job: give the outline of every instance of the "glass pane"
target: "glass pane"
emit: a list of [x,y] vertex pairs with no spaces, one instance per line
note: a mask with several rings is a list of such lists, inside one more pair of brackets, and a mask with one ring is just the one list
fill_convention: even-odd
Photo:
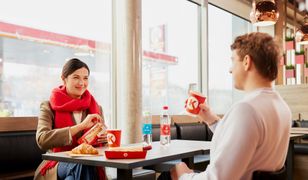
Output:
[[163,105],[169,105],[169,114],[182,114],[184,112],[184,102],[188,95],[188,89],[191,84],[198,84],[198,66],[199,62],[198,51],[198,5],[185,0],[149,0],[147,1],[142,1],[142,36],[143,56],[142,77],[143,109],[151,110],[152,114],[160,114]]
[[[2,20],[0,23],[0,59],[0,116],[37,116],[39,112],[39,105],[44,100],[48,100],[52,89],[62,84],[61,79],[61,71],[63,65],[67,59],[75,57],[80,59],[87,63],[91,71],[89,89],[103,109],[107,120],[110,120],[111,108],[111,11],[111,0],[106,0],[102,1],[96,0],[91,3],[94,9],[84,7],[90,3],[86,2],[76,2],[71,0],[60,6],[56,5],[57,13],[49,11],[54,5],[48,6],[40,3],[36,6],[25,8],[25,10],[10,12],[9,7],[15,7],[17,2],[14,0],[6,2],[6,5],[8,10],[0,13]],[[66,6],[75,11],[68,14]],[[30,18],[35,15],[37,18]],[[35,11],[40,8],[40,12]]]
[[[231,14],[223,10],[209,4],[208,22],[209,36],[209,99],[209,103],[211,107],[216,113],[221,114],[225,114],[228,109],[232,103],[236,101],[242,97],[241,93],[233,88],[232,76],[229,71],[231,64],[231,54],[230,46],[237,35],[241,35],[252,31],[252,25],[247,21]],[[224,32],[222,34],[216,32]]]

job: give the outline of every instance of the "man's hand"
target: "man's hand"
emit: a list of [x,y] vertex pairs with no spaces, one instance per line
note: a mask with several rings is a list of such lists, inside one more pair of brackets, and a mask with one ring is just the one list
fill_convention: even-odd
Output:
[[180,176],[181,176],[186,173],[193,173],[193,170],[189,169],[185,163],[183,162],[180,163],[175,166],[175,167],[170,170],[170,172],[172,180],[178,180]]
[[204,103],[199,105],[200,109],[200,111],[197,117],[203,122],[204,122],[209,125],[211,125],[220,119],[215,113],[211,111],[211,110],[207,104]]

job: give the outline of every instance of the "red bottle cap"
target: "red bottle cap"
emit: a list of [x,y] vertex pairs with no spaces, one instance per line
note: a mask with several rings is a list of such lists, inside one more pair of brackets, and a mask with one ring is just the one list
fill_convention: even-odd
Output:
[[163,106],[164,111],[165,110],[168,110],[168,106]]
[[153,149],[152,148],[152,146],[150,145],[148,146],[144,146],[143,149],[145,151]]

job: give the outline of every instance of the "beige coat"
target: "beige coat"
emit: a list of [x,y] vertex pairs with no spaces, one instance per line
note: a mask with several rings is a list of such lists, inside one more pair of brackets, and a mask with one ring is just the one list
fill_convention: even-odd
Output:
[[[70,140],[69,127],[62,128],[58,129],[53,129],[54,119],[54,113],[51,109],[49,103],[49,101],[45,101],[41,103],[40,108],[40,114],[38,118],[38,123],[36,135],[36,140],[39,147],[43,150],[50,151],[52,148],[70,145]],[[45,179],[52,180],[57,179],[57,166],[47,171],[45,176],[41,176],[39,172],[44,165],[47,161],[45,160],[44,159],[37,169],[35,173],[34,179]],[[82,115],[82,121],[87,116],[87,112],[83,110]],[[79,137],[83,134],[80,133],[75,136]],[[75,123],[77,123],[76,122],[72,113],[72,117]],[[102,117],[103,119],[103,114]]]

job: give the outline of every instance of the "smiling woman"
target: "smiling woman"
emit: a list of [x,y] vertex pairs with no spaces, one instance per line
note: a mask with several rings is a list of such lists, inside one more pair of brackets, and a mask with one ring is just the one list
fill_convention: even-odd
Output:
[[[36,139],[39,146],[42,150],[51,150],[54,152],[70,151],[82,142],[77,140],[91,128],[97,126],[97,122],[102,124],[99,126],[105,126],[104,118],[101,110],[95,99],[87,89],[88,85],[88,78],[90,71],[87,64],[78,59],[74,58],[67,61],[63,67],[61,77],[63,81],[63,85],[57,87],[52,90],[49,101],[42,103],[38,120]],[[98,168],[90,166],[86,166],[78,164],[49,161],[44,160],[38,168],[35,174],[35,179],[43,177],[47,179],[57,177],[57,175],[61,179],[69,178],[78,179],[105,179],[105,172],[103,167]],[[91,143],[100,145],[106,142],[106,134],[100,134],[97,139],[91,141]],[[71,167],[75,167],[72,170]]]

